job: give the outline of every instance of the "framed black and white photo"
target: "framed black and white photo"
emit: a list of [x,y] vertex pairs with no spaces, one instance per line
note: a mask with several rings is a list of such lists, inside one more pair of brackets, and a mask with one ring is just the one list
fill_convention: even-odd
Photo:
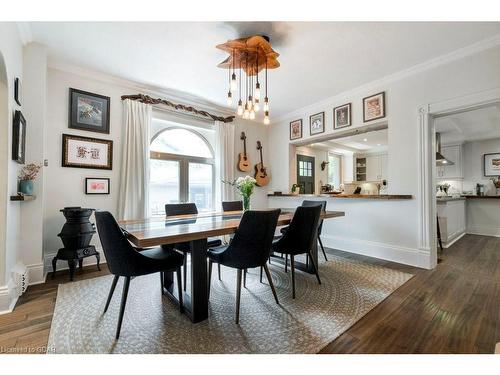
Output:
[[363,122],[367,122],[385,117],[386,115],[385,92],[383,92],[367,97],[363,98]]
[[324,117],[325,119],[324,112],[322,112],[310,116],[310,135],[313,135],[323,133],[325,130]]
[[351,103],[350,103],[339,106],[333,109],[334,120],[334,129],[338,129],[346,127],[351,126]]
[[70,88],[69,97],[69,128],[108,134],[110,133],[110,97],[105,96]]
[[487,177],[493,177],[500,176],[500,153],[491,153],[489,154],[484,154],[483,158],[484,170],[484,176]]
[[16,110],[14,116],[13,124],[12,153],[12,160],[13,160],[21,164],[25,164],[25,157],[26,135],[26,121],[24,117],[20,111]]
[[21,87],[21,83],[20,78],[16,77],[14,83],[14,98],[16,102],[20,107],[21,105],[21,94],[22,92]]
[[101,139],[92,138],[63,134],[62,139],[62,167],[84,168],[97,169],[104,169],[111,170],[112,168],[113,150],[113,141]]
[[298,119],[300,120],[297,120],[290,122],[290,140],[293,140],[302,138],[302,119]]
[[108,178],[85,178],[85,194],[90,195],[105,195],[110,194],[110,179]]

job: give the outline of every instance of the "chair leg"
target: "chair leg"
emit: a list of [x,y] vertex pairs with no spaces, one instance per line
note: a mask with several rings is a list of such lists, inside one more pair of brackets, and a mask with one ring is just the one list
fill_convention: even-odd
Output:
[[130,282],[131,277],[125,277],[125,280],[122,295],[122,299],[120,309],[116,333],[116,339],[119,339],[122,323],[126,304],[128,293]]
[[184,291],[186,291],[187,285],[187,253],[185,253],[184,261],[183,266],[183,287]]
[[262,265],[260,268],[260,283],[262,283],[263,269]]
[[221,281],[221,266],[219,262],[218,265],[218,280]]
[[272,279],[272,277],[268,268],[266,264],[263,267],[266,273],[267,278],[273,294],[276,302],[278,305],[279,303],[277,295]]
[[162,272],[160,272],[161,289],[161,295],[165,294],[164,293],[164,273]]
[[208,297],[207,297],[209,300],[210,294],[211,281],[212,275],[212,267],[213,263],[212,260],[209,260],[208,265],[208,283],[207,287]]
[[324,256],[326,262],[327,261],[328,261],[326,253],[324,247],[322,243],[321,237],[318,234],[318,240]]
[[285,254],[285,273],[287,273],[288,258],[288,254]]
[[318,285],[319,283],[321,286],[321,282],[317,265],[315,263],[312,256],[311,255],[310,253],[309,256],[311,260],[311,264],[313,267],[318,281]]
[[181,267],[178,267],[176,270],[177,281],[178,287],[178,297],[180,313],[182,313],[184,312],[183,303],[183,293],[182,284]]
[[117,275],[115,275],[113,280],[111,286],[106,304],[105,306],[104,313],[108,312],[107,311],[111,300],[117,283],[119,278],[119,276]]
[[243,287],[246,288],[246,281],[247,273],[247,269],[244,269],[243,276]]
[[309,254],[306,254],[306,269],[310,268],[309,267]]
[[239,269],[237,271],[237,283],[236,302],[236,314],[235,323],[238,324],[239,324],[239,317],[240,305],[241,289],[242,275],[242,271],[243,270]]
[[294,255],[290,255],[291,264],[290,269],[291,267],[292,283],[292,298],[295,299],[295,266]]

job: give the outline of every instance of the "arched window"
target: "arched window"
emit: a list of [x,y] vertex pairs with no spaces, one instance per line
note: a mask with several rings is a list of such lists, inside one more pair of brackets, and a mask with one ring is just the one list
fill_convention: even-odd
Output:
[[214,206],[214,155],[212,147],[202,135],[192,130],[179,127],[171,127],[162,130],[154,135],[150,147],[150,207],[152,215],[165,215],[164,205],[168,203],[191,202],[196,203],[199,211],[212,211]]

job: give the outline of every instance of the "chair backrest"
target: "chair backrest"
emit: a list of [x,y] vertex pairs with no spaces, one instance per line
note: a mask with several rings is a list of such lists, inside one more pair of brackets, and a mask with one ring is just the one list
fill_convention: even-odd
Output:
[[223,201],[222,203],[222,207],[224,212],[231,211],[242,211],[243,209],[243,202],[240,200],[236,200],[238,201]]
[[165,212],[167,217],[170,216],[182,215],[193,214],[198,214],[198,211],[195,203],[180,203],[176,204],[165,204]]
[[[326,210],[327,201],[319,201],[305,200],[302,202],[302,206],[305,207],[309,207],[319,205],[321,205],[322,209],[322,212],[325,212]],[[320,235],[322,231],[323,223],[323,219],[320,219],[318,229],[318,235]]]
[[112,274],[122,276],[137,276],[144,273],[143,270],[145,261],[145,257],[135,250],[126,238],[124,234],[112,214],[106,211],[96,211],[95,213],[97,228],[98,232],[109,270]]
[[276,208],[275,210],[259,211],[255,211],[249,210],[244,213],[232,240],[225,253],[224,258],[224,263],[230,266],[241,269],[258,267],[264,265],[269,257],[276,227],[281,210]]
[[283,249],[285,252],[293,254],[301,254],[309,252],[317,238],[318,225],[322,207],[318,205],[308,207],[298,206],[296,210],[288,229],[275,245],[275,250]]

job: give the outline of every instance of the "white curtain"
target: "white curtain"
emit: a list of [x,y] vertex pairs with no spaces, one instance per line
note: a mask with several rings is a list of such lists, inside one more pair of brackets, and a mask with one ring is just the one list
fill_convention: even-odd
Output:
[[149,163],[150,129],[152,113],[152,109],[151,105],[127,99],[123,103],[124,133],[123,151],[119,195],[118,218],[123,220],[136,219],[146,219],[149,215]]
[[215,123],[216,135],[215,150],[216,170],[216,203],[215,210],[221,210],[221,201],[234,200],[234,188],[228,184],[224,184],[220,181],[233,181],[235,177],[235,168],[236,162],[234,143],[234,132],[235,134],[234,124],[229,122],[227,123],[216,121]]

